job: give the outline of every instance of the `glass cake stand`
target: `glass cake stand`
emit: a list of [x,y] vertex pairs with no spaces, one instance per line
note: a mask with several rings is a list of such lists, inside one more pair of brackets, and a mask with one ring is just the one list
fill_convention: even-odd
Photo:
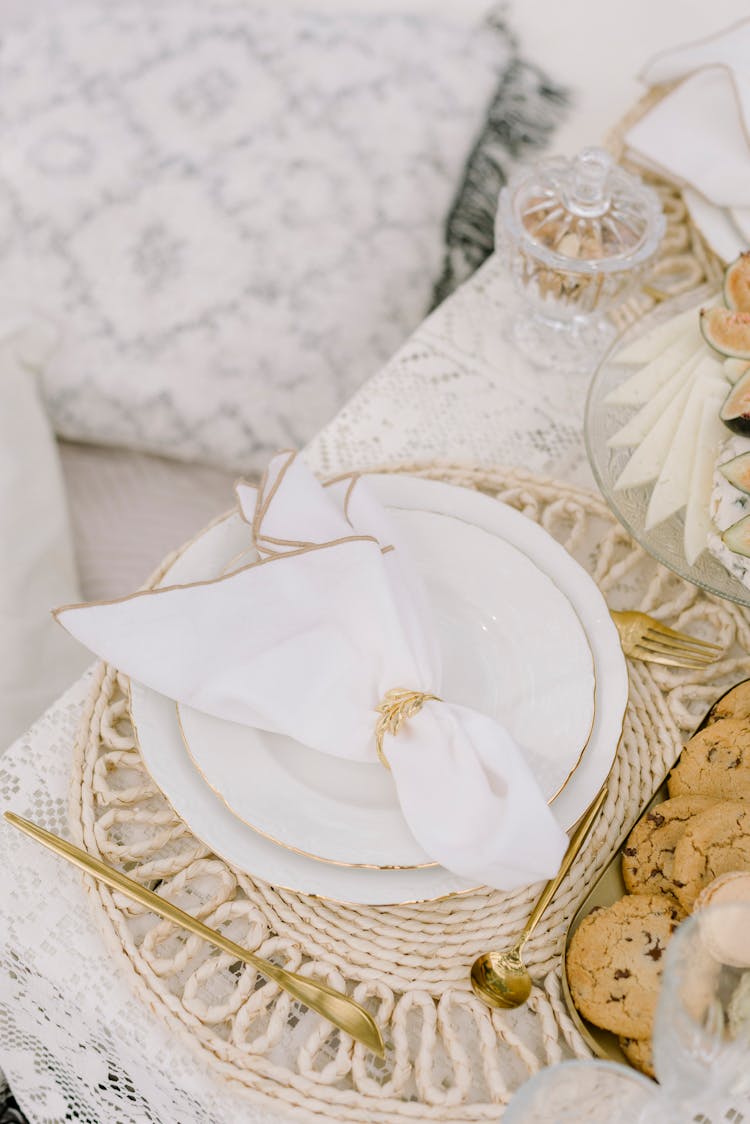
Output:
[[612,390],[634,372],[634,367],[616,362],[614,357],[623,347],[659,324],[713,296],[714,289],[706,287],[662,304],[617,339],[605,356],[596,371],[590,386],[585,409],[584,434],[588,458],[597,483],[610,509],[630,534],[650,555],[684,579],[713,594],[750,608],[750,590],[726,570],[716,558],[705,550],[693,566],[686,559],[683,546],[684,509],[650,530],[646,529],[646,515],[653,484],[615,491],[614,486],[633,449],[608,448],[608,440],[637,411],[637,407],[606,404],[606,398]]

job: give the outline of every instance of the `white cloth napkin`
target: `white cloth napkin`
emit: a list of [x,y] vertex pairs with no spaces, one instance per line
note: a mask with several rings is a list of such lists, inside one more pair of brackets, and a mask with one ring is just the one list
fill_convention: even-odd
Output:
[[[253,526],[260,559],[213,580],[143,592],[115,602],[61,609],[57,615],[63,625],[94,652],[138,681],[175,700],[221,718],[289,736],[320,751],[364,762],[376,762],[376,708],[388,691],[399,688],[440,695],[440,657],[421,582],[398,542],[385,511],[364,482],[348,478],[325,488],[292,453],[275,457],[259,490],[241,484],[236,487],[241,514]],[[484,714],[446,701],[430,701],[383,742],[403,813],[414,836],[430,856],[457,874],[507,891],[555,874],[567,843],[517,746],[506,730]]]
[[679,183],[691,187],[717,208],[738,209],[735,218],[746,225],[750,203],[750,19],[736,24],[715,36],[659,54],[648,63],[640,77],[648,86],[682,81],[637,123],[625,135],[629,152],[646,165],[666,173]]

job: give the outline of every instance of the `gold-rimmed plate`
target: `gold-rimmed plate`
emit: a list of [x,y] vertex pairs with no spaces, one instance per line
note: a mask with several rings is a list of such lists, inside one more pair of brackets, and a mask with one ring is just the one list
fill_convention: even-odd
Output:
[[[161,789],[194,833],[232,864],[274,884],[329,899],[374,904],[396,904],[430,900],[472,890],[470,884],[439,867],[393,870],[342,867],[317,861],[273,844],[234,816],[194,769],[180,736],[174,704],[133,683],[133,712],[144,761]],[[563,822],[573,823],[598,790],[611,765],[619,738],[627,696],[627,673],[617,637],[602,597],[589,576],[546,532],[519,513],[479,493],[431,481],[399,476],[370,477],[383,503],[395,509],[431,511],[459,519],[510,541],[548,574],[573,605],[591,645],[600,690],[591,735],[579,764],[553,806]],[[220,573],[229,561],[248,549],[248,527],[237,517],[229,516],[192,543],[175,562],[164,580],[172,584]]]
[[[510,731],[524,753],[548,801],[552,802],[576,767],[590,734],[594,715],[593,658],[586,634],[568,598],[526,555],[500,537],[454,517],[425,511],[391,509],[389,513],[400,543],[406,544],[424,582],[441,651],[443,676],[439,694],[493,717]],[[401,813],[391,773],[378,765],[348,761],[309,749],[288,738],[218,719],[180,704],[178,714],[185,745],[199,773],[238,818],[269,839],[300,854],[340,865],[387,869],[419,868],[434,864],[413,837]]]

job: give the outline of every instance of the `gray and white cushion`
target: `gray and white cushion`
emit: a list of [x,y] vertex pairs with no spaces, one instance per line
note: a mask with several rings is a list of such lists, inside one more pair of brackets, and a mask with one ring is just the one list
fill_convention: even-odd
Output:
[[0,282],[24,310],[54,322],[60,338],[42,374],[46,401],[57,432],[71,439],[126,446],[247,471],[256,467],[277,447],[303,444],[419,324],[441,271],[443,224],[493,90],[515,55],[506,29],[489,23],[473,30],[432,18],[389,14],[330,15],[250,2],[213,5],[197,0],[161,3],[126,1],[60,5],[59,16],[8,36],[3,44],[2,167],[0,174]]

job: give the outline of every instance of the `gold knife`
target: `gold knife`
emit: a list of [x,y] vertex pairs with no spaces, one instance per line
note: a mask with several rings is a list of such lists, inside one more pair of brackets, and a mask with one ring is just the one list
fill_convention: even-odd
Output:
[[10,811],[5,811],[5,819],[11,824],[94,877],[160,916],[179,925],[240,960],[248,963],[310,1009],[315,1011],[380,1057],[386,1056],[380,1031],[372,1016],[358,1003],[324,984],[283,968],[252,953],[112,867],[74,845]]

